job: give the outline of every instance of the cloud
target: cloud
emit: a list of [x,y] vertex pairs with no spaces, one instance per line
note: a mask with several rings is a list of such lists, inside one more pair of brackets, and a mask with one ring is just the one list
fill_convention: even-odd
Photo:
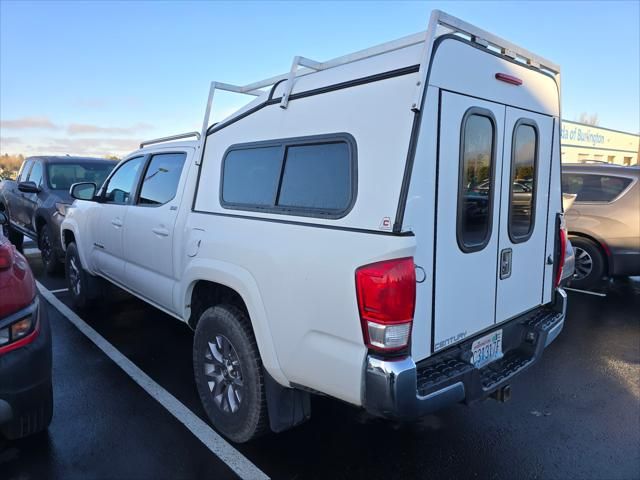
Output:
[[18,137],[14,137],[0,136],[0,146],[4,147],[6,145],[14,145],[23,144],[22,140]]
[[112,154],[123,155],[139,148],[140,138],[109,138],[111,137],[99,138],[95,138],[49,138],[39,144],[36,148],[39,153],[79,155],[103,156]]
[[1,137],[0,142],[0,154],[21,154],[25,156],[42,155],[68,155],[104,157],[114,155],[121,157],[139,148],[141,138],[127,137],[118,137],[64,138],[47,137],[31,138]]
[[59,128],[59,126],[51,122],[49,118],[42,116],[36,116],[32,117],[24,117],[12,120],[0,120],[0,128],[21,130],[19,129],[43,129],[54,130]]
[[153,126],[145,123],[138,123],[129,127],[106,127],[90,124],[82,124],[72,123],[67,128],[67,133],[70,135],[95,134],[126,135],[130,135],[142,131],[148,130],[153,128]]

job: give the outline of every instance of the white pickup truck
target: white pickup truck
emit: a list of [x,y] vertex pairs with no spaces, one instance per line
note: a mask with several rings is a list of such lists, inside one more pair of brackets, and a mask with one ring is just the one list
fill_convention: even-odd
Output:
[[[425,32],[325,62],[296,57],[289,73],[245,86],[212,83],[202,132],[153,140],[123,159],[101,187],[86,182],[70,188],[76,201],[61,225],[69,287],[77,306],[87,305],[97,294],[103,278],[194,328],[193,364],[196,382],[204,408],[217,429],[234,441],[243,442],[269,430],[282,431],[310,417],[310,394],[326,395],[364,408],[373,415],[410,420],[456,402],[470,403],[489,397],[507,400],[510,380],[536,362],[563,327],[567,296],[559,286],[566,243],[561,204],[559,68],[551,62],[451,16],[435,10]],[[252,102],[218,124],[208,124],[214,92],[221,89],[255,96]]]

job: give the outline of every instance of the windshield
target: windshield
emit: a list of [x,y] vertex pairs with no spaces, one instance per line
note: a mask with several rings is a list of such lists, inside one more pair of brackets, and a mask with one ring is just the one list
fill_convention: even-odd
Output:
[[80,182],[93,182],[99,188],[113,168],[116,166],[117,162],[87,162],[83,163],[55,163],[47,165],[48,181],[49,187],[54,190],[69,190],[72,184]]

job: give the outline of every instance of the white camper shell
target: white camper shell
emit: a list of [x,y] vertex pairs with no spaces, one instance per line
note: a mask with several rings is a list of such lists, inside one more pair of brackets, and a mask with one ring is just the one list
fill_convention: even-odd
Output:
[[[560,106],[559,68],[547,60],[439,11],[434,11],[425,32],[322,63],[296,56],[289,73],[242,87],[212,82],[202,132],[152,140],[124,159],[90,201],[78,199],[62,225],[71,291],[80,303],[88,300],[94,276],[107,279],[195,328],[194,361],[196,380],[205,409],[216,427],[235,441],[247,441],[268,427],[277,432],[301,422],[310,416],[309,392],[324,394],[363,407],[377,416],[411,419],[455,402],[469,403],[492,395],[504,399],[511,378],[533,364],[563,328],[566,296],[558,284],[564,255],[560,170]],[[208,124],[216,89],[256,96],[252,102],[218,124]]]

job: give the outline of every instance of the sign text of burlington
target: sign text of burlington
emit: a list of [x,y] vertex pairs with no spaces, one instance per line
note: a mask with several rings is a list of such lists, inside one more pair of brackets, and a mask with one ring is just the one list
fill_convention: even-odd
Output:
[[605,143],[605,137],[600,134],[591,132],[589,129],[583,129],[579,127],[575,127],[571,129],[568,129],[563,127],[561,133],[561,140],[568,140],[573,142],[586,143],[593,145]]

